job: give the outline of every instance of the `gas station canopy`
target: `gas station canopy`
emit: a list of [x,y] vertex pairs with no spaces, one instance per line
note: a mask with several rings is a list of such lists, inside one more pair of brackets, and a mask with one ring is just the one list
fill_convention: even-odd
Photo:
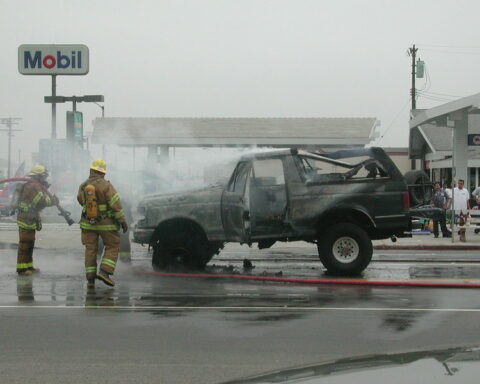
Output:
[[[480,111],[480,92],[479,93],[443,104],[429,109],[412,111],[413,117],[410,121],[410,133],[409,152],[411,158],[420,158],[427,159],[427,148],[431,148],[430,160],[435,160],[435,156],[441,157],[450,154],[453,172],[453,176],[456,180],[460,179],[467,180],[468,160],[468,136],[470,123],[474,122],[470,115],[477,115]],[[436,137],[432,133],[435,129],[441,139],[431,140]]]
[[125,146],[143,146],[162,145],[180,147],[240,147],[245,146],[298,147],[362,147],[371,142],[375,137],[375,127],[380,124],[376,118],[165,118],[131,118],[109,117],[95,119],[92,143],[97,144],[115,144]]

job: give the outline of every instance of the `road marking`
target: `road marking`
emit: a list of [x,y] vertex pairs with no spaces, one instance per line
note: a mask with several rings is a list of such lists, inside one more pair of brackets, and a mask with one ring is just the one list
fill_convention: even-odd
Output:
[[480,313],[480,308],[402,308],[394,307],[390,308],[372,307],[316,307],[260,306],[189,306],[146,306],[142,307],[136,306],[114,306],[116,305],[104,306],[100,305],[70,306],[63,305],[59,306],[54,306],[46,305],[42,306],[14,305],[1,305],[0,309],[14,309],[18,308],[27,309],[89,309],[120,310],[143,311],[159,310],[170,311],[212,310],[221,311],[221,310],[242,311],[256,311],[260,310],[269,311],[308,311],[312,312],[317,311],[342,311],[389,312],[393,311],[398,312],[453,312],[476,313]]

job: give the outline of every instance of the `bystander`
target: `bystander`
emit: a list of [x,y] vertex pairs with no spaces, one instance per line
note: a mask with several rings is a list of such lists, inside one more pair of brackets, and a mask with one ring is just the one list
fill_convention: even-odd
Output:
[[441,189],[441,185],[437,182],[434,186],[435,190],[430,203],[436,207],[442,209],[442,213],[439,219],[433,220],[433,225],[434,235],[437,239],[439,235],[439,223],[442,233],[443,237],[451,237],[451,233],[446,226],[446,210],[450,202],[450,199],[448,195],[445,190]]

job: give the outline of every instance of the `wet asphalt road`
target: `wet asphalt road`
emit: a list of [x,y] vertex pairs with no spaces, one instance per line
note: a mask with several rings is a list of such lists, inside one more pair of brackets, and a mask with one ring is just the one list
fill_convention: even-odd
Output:
[[[480,344],[480,291],[472,289],[389,288],[342,286],[306,286],[287,284],[225,280],[172,278],[147,274],[151,269],[146,249],[135,248],[132,264],[120,263],[117,272],[118,287],[111,289],[98,282],[95,290],[87,291],[84,281],[81,249],[53,250],[45,248],[36,250],[35,259],[42,272],[34,277],[17,277],[14,272],[15,250],[4,244],[0,252],[0,364],[1,382],[18,383],[186,383],[216,383],[267,371],[352,356]],[[477,261],[477,252],[400,252],[383,251],[375,254],[374,260],[364,277],[370,279],[403,279],[412,280],[438,278],[460,281],[480,279],[480,265]],[[242,272],[243,258],[248,257],[256,267],[249,273],[295,277],[326,278],[312,247],[292,247],[261,251],[239,247],[225,250],[209,264],[209,272]]]

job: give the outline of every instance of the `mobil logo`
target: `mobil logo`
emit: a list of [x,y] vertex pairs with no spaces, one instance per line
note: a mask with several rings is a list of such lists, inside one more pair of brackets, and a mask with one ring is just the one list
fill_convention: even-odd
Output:
[[81,51],[71,51],[71,56],[64,55],[61,51],[57,51],[55,56],[51,55],[47,55],[42,58],[42,51],[38,50],[34,51],[24,51],[24,64],[25,68],[42,68],[42,64],[46,68],[51,69],[56,67],[57,68],[62,69],[70,67],[75,68],[82,68],[82,62]]
[[87,46],[77,44],[55,45],[38,44],[30,45],[20,45],[18,51],[18,68],[20,73],[26,75],[84,75],[88,73],[89,67],[89,51]]

